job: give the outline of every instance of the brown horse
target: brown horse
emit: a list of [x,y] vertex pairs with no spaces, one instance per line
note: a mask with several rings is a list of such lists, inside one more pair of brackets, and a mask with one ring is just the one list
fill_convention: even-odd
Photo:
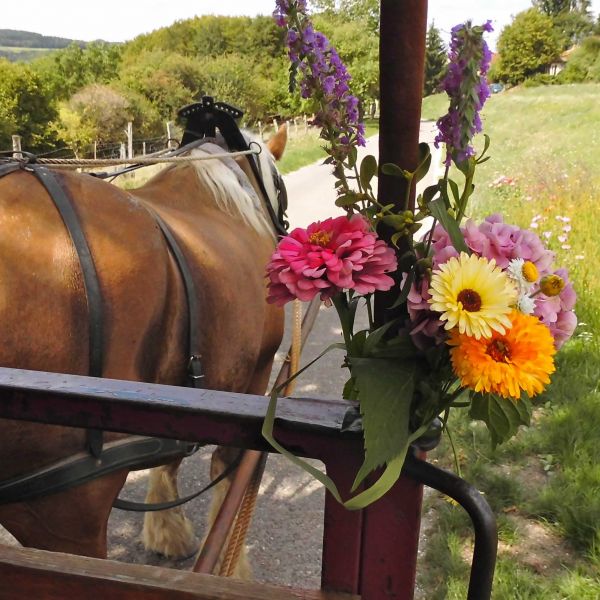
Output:
[[[157,213],[169,226],[186,256],[199,298],[203,362],[206,388],[261,394],[265,392],[275,352],[282,338],[282,311],[266,304],[265,266],[277,238],[265,211],[222,161],[212,160],[168,166],[142,187],[130,193],[85,174],[70,173],[57,175],[70,193],[97,270],[102,298],[105,336],[102,374],[110,378],[180,385],[185,381],[187,361],[187,303],[181,275],[151,212]],[[79,261],[61,218],[45,189],[30,172],[20,170],[0,178],[0,366],[87,375],[89,344],[88,310]],[[107,556],[106,527],[111,507],[128,474],[120,471],[64,492],[22,503],[0,506],[0,523],[25,546],[99,557]],[[0,482],[83,450],[85,433],[73,428],[0,420]],[[189,555],[196,547],[196,539],[180,508],[147,516],[143,537],[148,548],[170,556]],[[178,464],[158,468],[151,476],[148,498],[156,502],[174,497]],[[274,158],[280,158],[286,141],[283,129],[267,144]],[[236,160],[254,187],[258,187],[245,157]]]

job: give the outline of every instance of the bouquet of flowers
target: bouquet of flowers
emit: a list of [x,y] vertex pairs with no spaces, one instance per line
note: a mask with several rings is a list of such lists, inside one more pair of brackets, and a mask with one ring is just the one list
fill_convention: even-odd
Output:
[[[343,503],[350,509],[360,509],[384,494],[399,477],[409,445],[427,432],[437,418],[445,429],[451,408],[461,407],[488,426],[493,446],[512,437],[521,424],[530,424],[531,398],[545,390],[555,369],[554,355],[576,329],[575,293],[565,270],[554,267],[554,257],[535,233],[503,222],[501,215],[488,216],[481,224],[466,218],[476,167],[487,159],[489,140],[486,135],[483,152],[476,156],[471,139],[483,129],[479,114],[489,94],[486,77],[491,55],[483,36],[492,25],[473,26],[470,22],[453,27],[447,74],[442,84],[451,101],[448,113],[439,120],[435,146],[446,148],[444,176],[418,196],[415,211],[409,210],[409,197],[398,203],[375,197],[372,182],[378,171],[408,180],[408,192],[427,173],[432,159],[427,144],[420,144],[420,164],[412,173],[395,164],[380,165],[369,154],[358,165],[357,146],[364,145],[364,127],[359,118],[358,100],[350,92],[350,76],[326,37],[312,28],[304,0],[276,0],[275,20],[287,30],[292,90],[297,76],[302,96],[315,104],[315,123],[322,127],[321,135],[336,177],[337,203],[348,214],[295,229],[281,240],[267,268],[269,280],[269,302],[282,305],[296,298],[305,302],[316,296],[338,311],[344,342],[330,347],[344,348],[349,377],[343,391],[344,398],[358,401],[364,438],[365,460],[354,481],[353,493],[375,469],[384,468],[376,483]],[[334,482],[281,447],[272,435],[277,389],[273,393],[262,433],[274,447],[318,477],[338,500],[342,501]],[[395,294],[392,317],[382,324],[373,320],[373,294],[382,291]],[[366,307],[370,327],[355,331],[355,315],[359,305]],[[452,164],[463,179],[460,184],[449,176]],[[387,233],[385,241],[377,233],[384,228]]]

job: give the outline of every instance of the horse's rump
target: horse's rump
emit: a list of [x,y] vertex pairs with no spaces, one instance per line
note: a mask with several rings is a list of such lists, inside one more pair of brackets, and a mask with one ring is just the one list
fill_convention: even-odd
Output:
[[[265,235],[246,223],[242,217],[228,214],[211,201],[211,192],[190,164],[164,170],[143,188],[130,193],[85,174],[57,174],[70,193],[96,266],[101,291],[104,334],[103,377],[184,385],[188,355],[188,329],[187,302],[178,268],[152,215],[153,210],[164,219],[181,246],[194,279],[199,301],[199,317],[206,387],[239,391],[258,391],[267,384],[263,373],[256,384],[257,373],[270,367],[271,359],[281,336],[281,315],[263,301],[265,294],[264,267],[273,243],[272,234]],[[58,212],[48,194],[33,174],[22,170],[0,178],[0,328],[0,362],[2,366],[87,375],[89,363],[89,317],[81,269],[76,252]],[[0,480],[22,472],[22,465],[43,464],[82,448],[82,433],[59,427],[45,430],[51,435],[38,436],[39,426],[0,421],[0,457],[16,456],[23,444],[28,444],[26,460],[0,460]]]

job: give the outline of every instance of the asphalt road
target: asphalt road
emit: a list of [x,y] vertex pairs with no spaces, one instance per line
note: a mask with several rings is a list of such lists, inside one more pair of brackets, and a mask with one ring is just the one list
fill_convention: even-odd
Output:
[[[279,456],[271,455],[267,464],[255,515],[248,539],[249,556],[257,580],[308,588],[319,588],[324,490],[311,477]],[[314,164],[285,176],[289,200],[288,214],[292,228],[343,213],[335,205],[334,180],[328,165]],[[109,522],[109,558],[121,561],[185,568],[189,568],[194,560],[170,561],[154,554],[145,552],[139,540],[143,516],[114,510]],[[330,398],[340,397],[346,374],[340,367],[342,354],[333,352],[322,359],[297,381],[296,395]],[[303,363],[308,361],[341,336],[334,309],[322,306],[315,326],[304,352]],[[208,447],[185,461],[180,477],[180,491],[184,494],[193,492],[207,482],[210,451]],[[208,502],[208,498],[202,497],[188,504],[186,512],[196,526],[198,536],[202,537]],[[143,500],[148,472],[142,471],[130,475],[123,494],[128,498]],[[440,154],[432,148],[434,155],[432,173],[419,185],[428,186],[439,176]],[[433,122],[423,122],[421,129],[421,141],[432,142],[434,133]],[[377,155],[377,136],[369,140],[366,149],[361,149],[361,156],[367,153]],[[288,333],[276,358],[280,364],[289,344]],[[15,543],[11,536],[0,527],[0,543]]]

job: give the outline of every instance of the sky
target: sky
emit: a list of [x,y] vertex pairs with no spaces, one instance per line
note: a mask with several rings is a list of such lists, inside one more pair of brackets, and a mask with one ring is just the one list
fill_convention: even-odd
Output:
[[[117,42],[129,40],[140,34],[198,15],[245,15],[270,14],[275,4],[274,0],[147,0],[140,2],[121,0],[103,0],[98,3],[76,2],[69,0],[29,0],[24,4],[4,0],[0,16],[0,28],[30,31],[47,35],[90,41],[97,39]],[[444,39],[448,41],[451,27],[470,18],[476,24],[492,19],[495,31],[489,38],[490,45],[494,49],[497,36],[503,27],[511,22],[511,16],[531,6],[531,0],[429,0],[429,18],[442,32]],[[592,0],[592,9],[597,17],[600,10],[600,0]]]

